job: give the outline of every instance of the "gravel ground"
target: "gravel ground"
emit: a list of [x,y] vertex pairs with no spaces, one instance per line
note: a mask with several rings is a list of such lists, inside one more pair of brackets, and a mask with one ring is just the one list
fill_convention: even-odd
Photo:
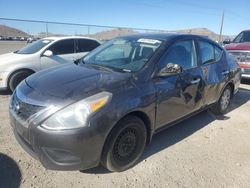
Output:
[[26,41],[0,41],[0,54],[2,54],[15,51],[19,49],[25,45],[26,45]]
[[201,113],[158,134],[154,136],[152,143],[147,147],[141,161],[133,168],[121,173],[111,173],[100,167],[83,171],[53,171],[44,169],[40,163],[29,156],[15,140],[8,119],[8,104],[9,96],[3,93],[0,97],[0,187],[96,187],[201,187],[250,187],[250,118],[249,114],[250,106],[250,82],[242,84],[239,91],[233,100],[229,112],[224,116],[215,116],[207,111]]

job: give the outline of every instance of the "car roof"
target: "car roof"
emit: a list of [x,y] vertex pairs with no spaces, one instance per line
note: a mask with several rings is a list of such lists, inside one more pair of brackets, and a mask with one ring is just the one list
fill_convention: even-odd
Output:
[[246,29],[246,30],[241,31],[243,32],[249,32],[250,30],[250,29]]
[[187,37],[189,36],[199,38],[208,39],[207,37],[199,35],[188,34],[178,33],[139,33],[141,34],[137,34],[122,36],[125,38],[132,38],[136,39],[143,38],[155,39],[162,40],[167,40],[176,38]]
[[100,43],[101,42],[96,39],[88,37],[78,36],[54,36],[52,37],[46,37],[42,39],[49,40],[57,40],[72,39],[88,39],[96,41]]

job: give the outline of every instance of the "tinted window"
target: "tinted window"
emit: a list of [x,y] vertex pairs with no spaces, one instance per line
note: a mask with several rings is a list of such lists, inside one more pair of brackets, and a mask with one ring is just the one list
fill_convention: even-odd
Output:
[[214,50],[215,54],[215,61],[217,61],[221,59],[223,52],[224,51],[216,46],[215,47],[215,52]]
[[177,64],[181,66],[183,67],[181,68],[187,69],[193,67],[195,67],[197,64],[195,49],[194,42],[190,40],[191,41],[185,41],[177,42],[171,46],[170,47],[167,52],[166,56],[163,57],[163,61],[161,62],[160,67],[161,69],[167,65],[169,63]]
[[74,53],[74,40],[72,39],[68,39],[66,40],[62,40],[57,42],[47,49],[50,50],[53,52],[53,55],[71,54]]
[[235,38],[233,42],[238,43],[246,42],[250,42],[250,31],[246,31],[242,32]]
[[77,42],[78,40],[77,52],[87,52],[91,51],[100,45],[99,43],[93,40],[85,39],[78,39]]
[[39,40],[26,46],[23,48],[15,52],[15,53],[22,54],[32,54],[37,52],[47,45],[52,42],[52,40],[48,40],[42,39],[44,40]]
[[207,42],[201,41],[199,41],[200,53],[202,64],[208,63],[220,60],[221,57],[223,52],[221,49],[216,46],[213,45]]

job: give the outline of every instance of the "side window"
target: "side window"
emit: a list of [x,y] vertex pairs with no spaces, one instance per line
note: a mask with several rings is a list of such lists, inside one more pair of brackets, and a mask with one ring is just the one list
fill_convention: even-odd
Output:
[[191,68],[197,66],[196,53],[195,46],[193,40],[189,40],[187,41],[182,41],[174,43],[173,45],[169,47],[166,54],[160,64],[160,69],[161,69],[167,65],[169,63],[177,64],[181,66],[182,66],[183,69],[186,69]]
[[223,52],[223,50],[215,46],[215,52],[214,50],[215,54],[215,61],[219,61],[221,59]]
[[99,43],[93,40],[87,39],[78,39],[77,42],[78,40],[78,45],[77,52],[87,52],[91,51],[100,45]]
[[47,49],[50,50],[53,52],[53,55],[57,55],[70,54],[74,53],[75,49],[74,51],[74,40],[72,39],[65,39],[67,40],[62,40],[57,42]]
[[223,52],[221,49],[215,46],[214,45],[207,42],[201,41],[199,41],[200,52],[202,64],[204,64],[220,60],[221,57]]
[[243,36],[244,32],[242,32],[237,36],[236,37],[234,40],[235,43],[239,43],[242,42],[243,38]]

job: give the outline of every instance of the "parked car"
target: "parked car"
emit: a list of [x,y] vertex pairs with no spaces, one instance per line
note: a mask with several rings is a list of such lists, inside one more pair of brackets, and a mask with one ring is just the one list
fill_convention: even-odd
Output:
[[0,55],[0,90],[10,89],[12,92],[20,82],[27,77],[32,74],[43,69],[66,63],[74,62],[75,60],[80,58],[85,55],[90,51],[100,45],[100,42],[94,39],[83,37],[48,37],[50,38],[45,38],[28,45],[17,51],[10,53]]
[[11,123],[17,140],[24,147],[26,151],[39,160],[47,169],[62,170],[68,170],[85,169],[98,166],[100,163],[110,171],[124,171],[137,163],[141,156],[145,147],[150,141],[154,134],[199,112],[209,108],[217,114],[224,114],[227,110],[231,99],[238,90],[241,77],[240,67],[232,57],[218,44],[206,38],[193,35],[167,34],[141,34],[116,38],[100,46],[87,55],[79,64],[67,64],[39,72],[29,77],[18,86],[11,98],[9,110]]
[[26,39],[28,40],[26,42],[28,43],[26,44],[31,43],[32,43],[38,40],[35,38],[30,37]]
[[242,72],[242,78],[246,79],[250,79],[250,30],[244,30],[246,31],[242,31],[233,41],[227,40],[229,41],[224,41],[225,45],[225,49],[236,58],[241,68]]

